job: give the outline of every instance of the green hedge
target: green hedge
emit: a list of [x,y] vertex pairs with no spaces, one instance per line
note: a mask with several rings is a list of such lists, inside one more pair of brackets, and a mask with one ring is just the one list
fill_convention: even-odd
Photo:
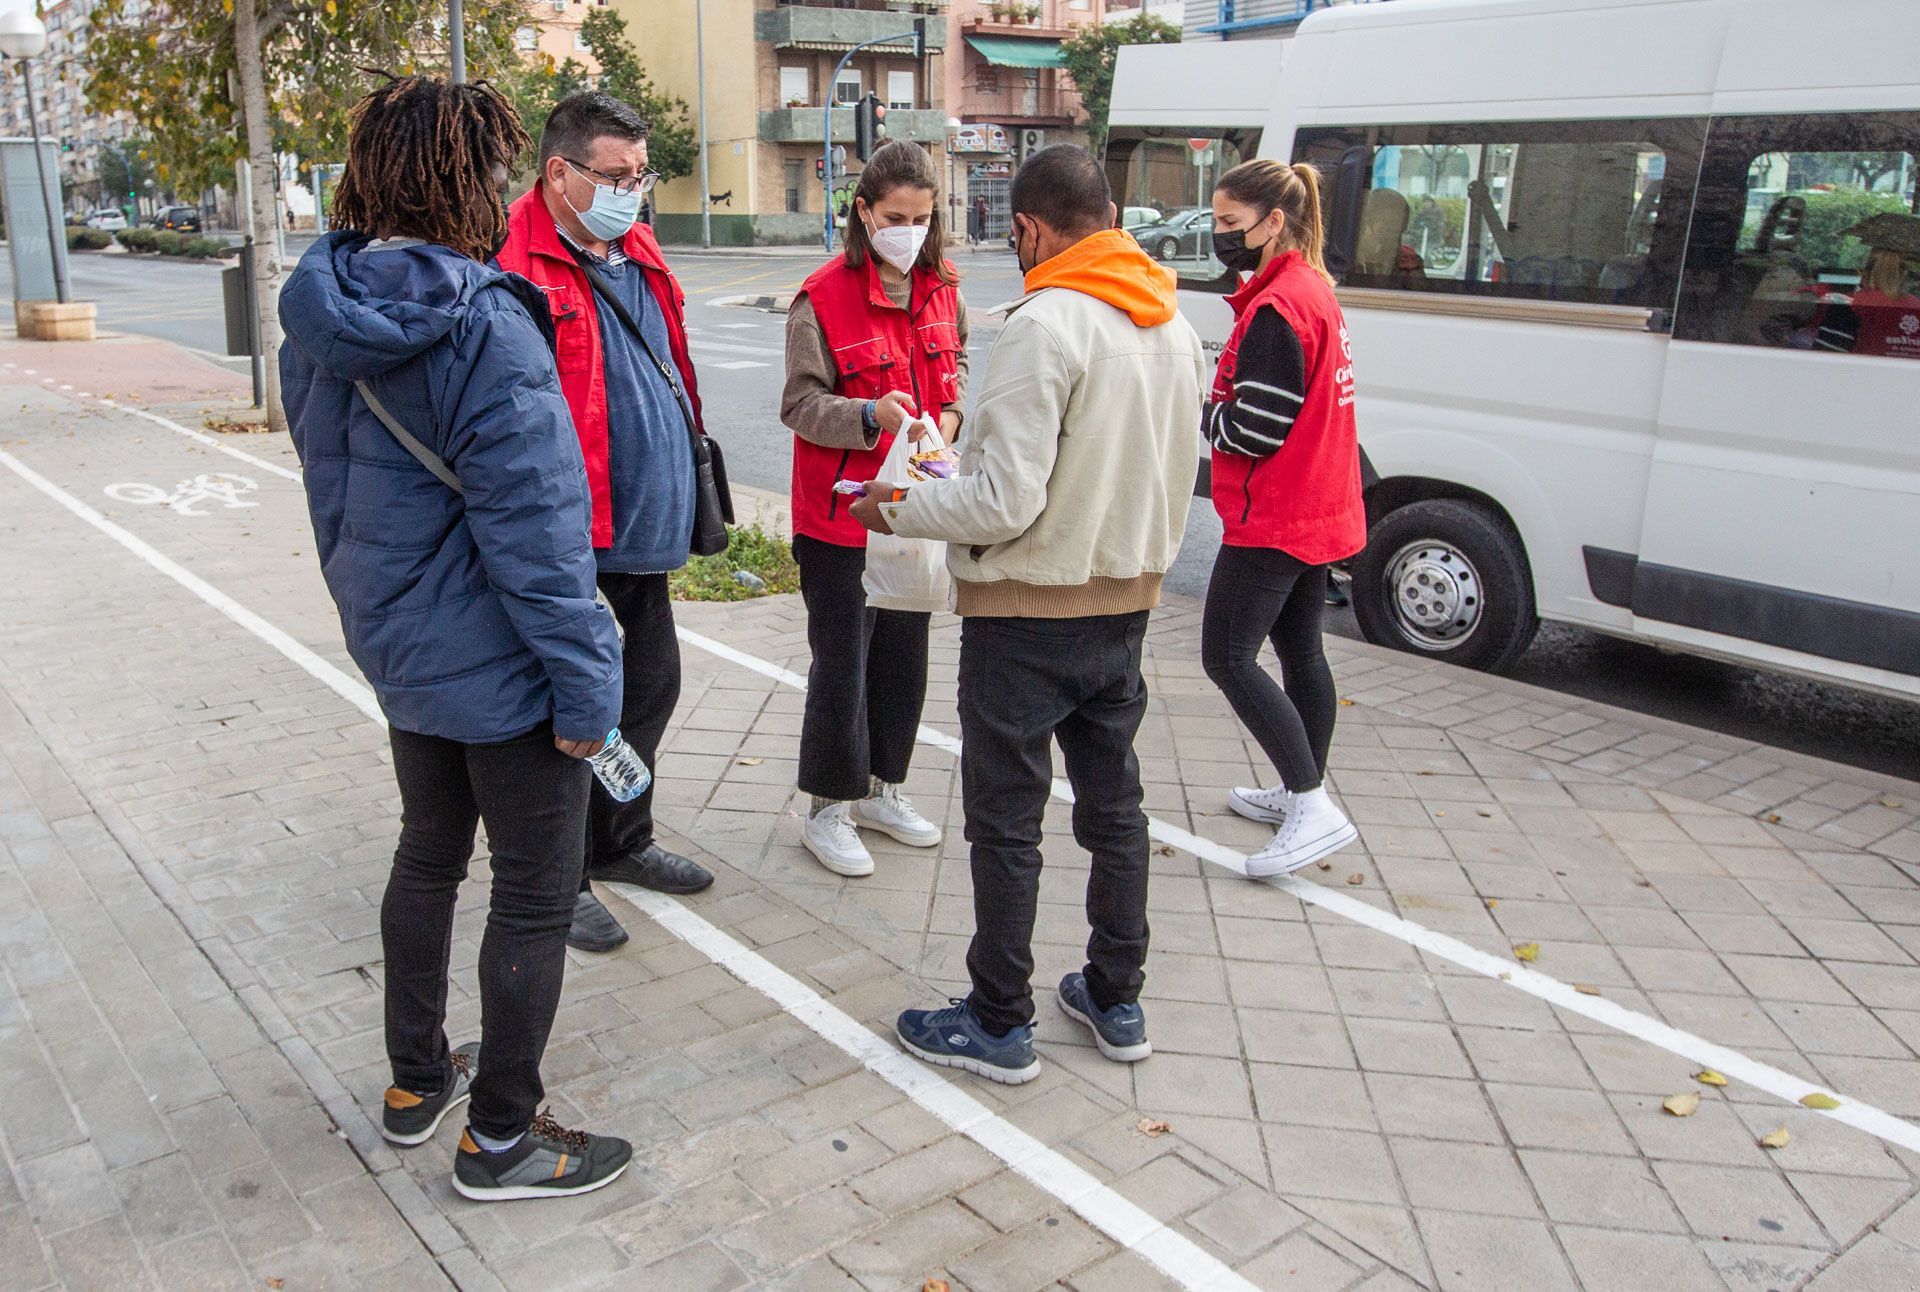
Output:
[[67,231],[67,243],[70,250],[101,250],[111,245],[114,239],[112,234],[105,230],[87,227],[74,228],[70,227]]
[[131,226],[115,234],[120,243],[131,251],[148,252],[154,250],[154,242],[157,231],[149,228]]

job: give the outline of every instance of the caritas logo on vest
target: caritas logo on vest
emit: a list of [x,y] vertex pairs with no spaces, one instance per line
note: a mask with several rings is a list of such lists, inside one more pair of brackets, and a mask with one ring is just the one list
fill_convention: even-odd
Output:
[[1348,328],[1343,322],[1339,331],[1342,350],[1342,362],[1333,375],[1338,393],[1337,406],[1344,408],[1350,406],[1355,401],[1355,388],[1351,346]]

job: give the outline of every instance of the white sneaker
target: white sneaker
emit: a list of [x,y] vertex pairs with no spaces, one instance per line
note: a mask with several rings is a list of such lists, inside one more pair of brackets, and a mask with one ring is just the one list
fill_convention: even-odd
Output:
[[1295,796],[1273,841],[1247,859],[1247,874],[1252,877],[1268,877],[1297,871],[1356,841],[1358,836],[1354,827],[1322,788]]
[[803,830],[803,843],[822,865],[836,874],[852,877],[870,876],[874,870],[873,859],[860,840],[847,803],[833,804],[807,817]]
[[1283,785],[1272,789],[1236,787],[1229,792],[1228,805],[1233,812],[1254,821],[1278,826],[1284,824],[1295,797]]
[[924,848],[938,846],[942,840],[942,831],[919,814],[911,802],[896,785],[883,784],[881,793],[856,802],[851,806],[854,824],[859,827],[878,830],[907,845]]

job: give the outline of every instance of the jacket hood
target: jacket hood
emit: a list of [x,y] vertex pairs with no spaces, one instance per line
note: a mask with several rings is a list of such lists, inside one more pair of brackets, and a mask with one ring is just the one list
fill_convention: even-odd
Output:
[[1138,327],[1154,327],[1171,321],[1177,313],[1177,274],[1152,260],[1131,236],[1119,230],[1107,230],[1088,237],[1027,273],[1023,287],[1029,293],[1056,287],[1082,292],[1126,312]]
[[369,238],[355,231],[327,233],[309,248],[281,291],[279,306],[282,325],[319,367],[351,382],[387,371],[434,345],[451,331],[479,291],[508,277],[445,246],[411,242],[368,250]]

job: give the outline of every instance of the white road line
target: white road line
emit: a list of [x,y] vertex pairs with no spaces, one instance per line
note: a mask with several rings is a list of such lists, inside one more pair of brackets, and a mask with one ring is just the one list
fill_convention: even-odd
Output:
[[4,465],[23,480],[242,627],[251,632],[371,718],[385,722],[372,691],[365,683],[352,677],[268,621],[164,555],[144,541],[31,469],[11,454],[0,449],[0,465]]
[[199,442],[216,450],[289,480],[301,482],[303,478],[299,472],[225,444],[210,434],[192,429],[172,420],[146,410],[120,403],[110,398],[103,398],[96,401],[103,406],[147,420]]
[[[974,1141],[1120,1244],[1145,1259],[1189,1292],[1259,1292],[1257,1285],[1099,1180],[1063,1155],[1008,1122],[931,1069],[917,1063],[813,991],[681,903],[646,890],[615,885],[631,903],[870,1070],[959,1133]],[[373,691],[291,637],[1,449],[0,464],[272,647],[380,725],[386,724]],[[742,662],[754,658],[734,652]]]
[[[1833,1094],[1841,1106],[1823,1114],[1907,1150],[1920,1152],[1920,1126],[1766,1064],[1608,1000],[1579,993],[1572,986],[1308,880],[1290,876],[1260,881],[1280,887],[1295,897],[1557,1006],[1588,1018],[1794,1104],[1809,1093]],[[1151,837],[1240,875],[1245,875],[1245,855],[1156,818],[1148,817]],[[683,628],[676,630],[680,639],[713,655],[802,691],[807,681],[791,671]],[[918,741],[958,756],[962,744],[952,737],[922,725]],[[1051,789],[1055,797],[1071,803],[1071,787],[1056,778]]]
[[703,340],[694,350],[697,364],[699,356],[709,353],[717,353],[784,358],[784,348],[765,345],[751,345]]
[[720,363],[709,363],[701,366],[716,370],[737,370],[769,367],[768,363],[760,361],[747,361],[743,360]]

